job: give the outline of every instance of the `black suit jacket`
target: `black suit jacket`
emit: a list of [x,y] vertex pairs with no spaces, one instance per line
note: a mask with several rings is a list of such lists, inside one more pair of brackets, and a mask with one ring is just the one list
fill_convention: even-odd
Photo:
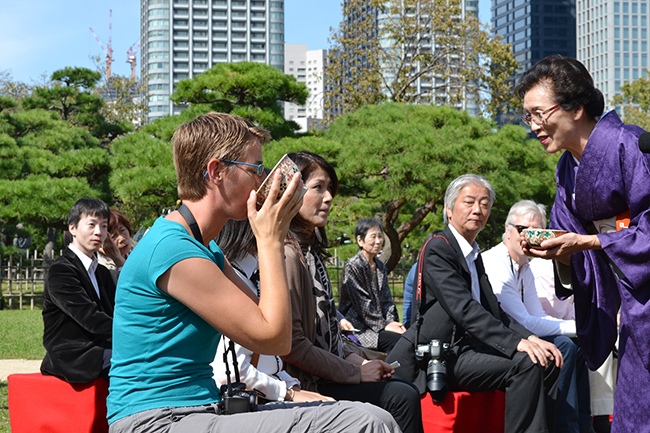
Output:
[[48,271],[43,298],[43,309],[44,331],[43,344],[46,350],[46,354],[41,366],[41,373],[56,376],[71,383],[84,383],[93,381],[99,376],[102,370],[104,350],[112,346],[112,332],[113,312],[115,301],[115,287],[109,271],[103,265],[98,265],[95,273],[101,297],[99,298],[81,261],[70,248],[66,248],[62,256],[55,260]]
[[[426,389],[424,373],[417,364],[414,357],[414,344],[428,344],[433,338],[451,344],[452,336],[456,342],[468,332],[473,338],[507,357],[514,356],[517,346],[522,338],[526,338],[532,334],[502,310],[488,280],[480,255],[475,262],[481,291],[481,303],[472,299],[471,286],[471,276],[467,263],[455,238],[448,226],[438,236],[431,239],[421,253],[423,262],[421,319],[411,326],[389,355],[387,361],[399,360],[402,365],[396,372],[395,376],[414,382],[423,393]],[[416,282],[413,290],[417,290]]]

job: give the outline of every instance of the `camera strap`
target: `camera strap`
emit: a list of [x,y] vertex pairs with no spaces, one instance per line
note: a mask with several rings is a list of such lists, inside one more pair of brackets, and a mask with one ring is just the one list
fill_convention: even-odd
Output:
[[230,377],[230,373],[228,359],[228,352],[230,352],[232,357],[233,363],[233,368],[235,376],[235,382],[238,383],[240,382],[240,375],[237,362],[235,349],[233,341],[229,339],[228,348],[224,352],[223,356],[223,360],[225,365],[225,371],[227,382],[227,394],[230,395],[232,394],[232,385]]
[[[416,329],[415,345],[419,344],[420,339],[419,338],[421,325],[424,319],[426,300],[426,291],[424,290],[423,283],[424,258],[426,249],[430,241],[436,238],[443,238],[448,245],[449,241],[442,235],[434,235],[424,245],[421,250],[418,259],[418,263],[416,279],[416,288],[415,301],[417,304],[417,313],[414,325]],[[455,343],[456,325],[454,325],[451,338],[450,347]]]
[[188,207],[183,203],[178,210],[181,215],[185,220],[189,226],[193,236],[199,243],[203,244],[203,240],[200,229],[196,221]]

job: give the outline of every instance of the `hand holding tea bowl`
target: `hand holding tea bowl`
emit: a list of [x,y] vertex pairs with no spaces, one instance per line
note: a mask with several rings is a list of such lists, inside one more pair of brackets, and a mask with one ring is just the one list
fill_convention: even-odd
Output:
[[[296,164],[285,154],[268,174],[266,178],[262,183],[256,192],[257,198],[257,205],[259,209],[262,206],[271,192],[271,188],[274,178],[280,175],[280,188],[278,194],[278,198],[282,195],[287,188],[293,176],[300,173],[300,170]],[[302,184],[299,198],[301,199],[306,191],[306,187]]]
[[[570,265],[570,255],[576,252],[588,249],[602,249],[597,235],[583,235],[575,233],[569,233],[563,230],[533,229],[527,229],[520,232],[520,239],[523,252],[527,255],[533,257],[538,257],[546,259],[554,259],[566,265]],[[546,233],[527,233],[528,232],[548,232]]]

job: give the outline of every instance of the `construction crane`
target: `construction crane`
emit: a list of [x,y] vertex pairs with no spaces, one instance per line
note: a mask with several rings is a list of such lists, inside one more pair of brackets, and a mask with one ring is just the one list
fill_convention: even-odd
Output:
[[107,49],[105,49],[101,41],[92,28],[90,26],[90,30],[106,55],[106,65],[107,71],[106,70],[107,79],[107,83],[110,79],[111,75],[111,65],[113,61],[113,53],[111,36],[112,30],[112,10],[110,10],[109,21],[109,37]]
[[[127,60],[126,62],[131,64],[131,79],[135,79],[136,77],[136,63],[137,65],[136,54],[137,52],[140,47],[140,43],[138,40],[137,44],[137,46],[135,42],[128,50],[127,53]],[[134,50],[133,46],[136,45]]]

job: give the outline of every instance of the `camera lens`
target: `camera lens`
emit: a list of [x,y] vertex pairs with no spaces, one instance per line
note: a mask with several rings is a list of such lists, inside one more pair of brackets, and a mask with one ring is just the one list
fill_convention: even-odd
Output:
[[444,361],[437,359],[433,359],[429,361],[427,368],[427,388],[434,402],[440,402],[444,400],[448,390],[446,380],[447,371],[446,370],[446,365]]

